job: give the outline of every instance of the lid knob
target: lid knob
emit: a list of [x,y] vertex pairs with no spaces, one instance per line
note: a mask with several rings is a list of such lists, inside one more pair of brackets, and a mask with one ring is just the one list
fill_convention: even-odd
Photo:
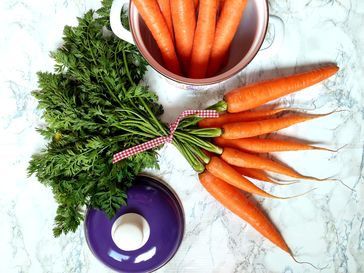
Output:
[[141,248],[147,241],[149,237],[150,233],[150,228],[148,223],[144,217],[139,214],[135,213],[127,213],[117,218],[112,227],[111,231],[111,235],[114,242],[119,248],[125,251],[132,251]]

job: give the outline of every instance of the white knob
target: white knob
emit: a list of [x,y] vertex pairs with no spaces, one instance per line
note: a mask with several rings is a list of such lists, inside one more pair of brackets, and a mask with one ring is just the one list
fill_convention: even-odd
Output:
[[114,223],[111,230],[111,235],[114,242],[119,248],[125,251],[130,251],[138,249],[142,247],[147,241],[149,237],[150,233],[150,228],[148,223],[144,217],[138,214],[134,213],[128,213],[119,217]]

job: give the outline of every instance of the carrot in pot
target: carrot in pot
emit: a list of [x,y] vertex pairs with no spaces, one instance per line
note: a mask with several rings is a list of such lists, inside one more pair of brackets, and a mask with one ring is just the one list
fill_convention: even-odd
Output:
[[225,1],[226,0],[219,0],[219,10],[221,11],[223,8]]
[[173,41],[171,36],[166,22],[164,19],[156,0],[133,0],[133,4],[134,3],[139,13],[150,31],[158,46],[161,52],[164,64],[168,70],[176,74],[181,74],[180,66],[174,47]]
[[196,28],[193,42],[193,46],[191,56],[191,60],[189,68],[189,78],[204,78],[206,75],[212,44],[214,39],[215,31],[217,8],[217,0],[201,0],[198,15],[197,24]]
[[290,168],[269,159],[260,157],[259,156],[247,153],[231,148],[226,147],[221,155],[222,159],[229,164],[240,167],[247,168],[259,169],[273,172],[292,177],[301,179],[310,180],[322,181],[326,179],[320,179],[313,177],[303,175]]
[[209,65],[207,75],[209,76],[213,76],[217,73],[234,37],[240,23],[241,18],[244,10],[246,6],[247,0],[227,0],[224,4],[219,17],[216,28],[214,41],[212,47]]
[[199,6],[199,0],[194,0],[194,2],[193,0],[194,4],[195,12],[198,8]]
[[282,77],[261,82],[242,87],[229,92],[225,95],[224,99],[227,104],[227,111],[231,113],[239,112],[251,109],[273,100],[308,87],[320,82],[335,74],[339,68],[335,65],[330,65],[323,67],[314,69],[310,71],[296,74],[290,76]]
[[247,151],[258,153],[265,153],[287,151],[310,150],[322,150],[334,152],[333,150],[328,149],[297,142],[293,141],[278,140],[270,139],[251,138],[231,139],[225,139],[221,137],[218,137],[213,140],[214,144],[223,147],[227,147],[241,149]]
[[171,36],[172,38],[172,40],[174,40],[174,36],[172,20],[170,5],[170,0],[157,0],[161,11],[166,22]]
[[226,182],[244,191],[255,194],[265,197],[280,198],[272,195],[262,190],[255,185],[247,179],[239,174],[233,167],[223,160],[216,156],[212,156],[209,163],[206,166],[206,168],[210,173]]
[[172,19],[174,31],[177,53],[182,65],[182,69],[185,74],[187,74],[192,50],[196,23],[195,11],[194,4],[193,0],[170,0]]
[[326,113],[328,114],[308,115],[292,115],[288,116],[256,121],[244,122],[240,122],[230,123],[222,125],[223,132],[222,137],[226,139],[232,139],[247,138],[274,132],[278,130],[286,128],[295,124],[321,117],[328,115],[332,113]]
[[284,111],[297,110],[293,108],[276,108],[278,109],[274,109],[255,111],[245,111],[237,113],[228,113],[220,114],[218,118],[205,118],[198,123],[199,128],[207,128],[220,127],[224,124],[237,122],[244,121],[253,121],[268,118]]
[[206,171],[198,175],[199,179],[203,187],[218,201],[225,207],[248,223],[266,238],[292,256],[291,251],[281,235],[269,219],[258,206],[253,201],[249,199],[238,189],[211,174],[210,172]]

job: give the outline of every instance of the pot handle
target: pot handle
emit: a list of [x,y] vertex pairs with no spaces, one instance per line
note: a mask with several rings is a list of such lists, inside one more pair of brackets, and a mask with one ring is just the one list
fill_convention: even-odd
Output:
[[136,45],[135,44],[134,40],[130,31],[124,28],[121,22],[120,17],[121,12],[123,7],[125,4],[129,4],[130,0],[113,0],[112,5],[110,11],[110,23],[113,33],[121,39],[125,41],[134,45]]
[[283,43],[285,35],[285,28],[283,20],[279,17],[274,15],[270,15],[269,18],[269,23],[271,28],[272,34],[272,38],[268,45],[263,48],[260,49],[258,54],[256,56],[260,59],[267,59],[277,54],[281,47]]

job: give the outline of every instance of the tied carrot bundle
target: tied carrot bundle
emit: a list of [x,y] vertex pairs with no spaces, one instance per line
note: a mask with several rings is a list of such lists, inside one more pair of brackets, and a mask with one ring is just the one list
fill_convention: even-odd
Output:
[[215,31],[217,8],[217,0],[200,0],[200,8],[199,6],[197,25],[194,37],[191,59],[189,70],[189,77],[194,78],[204,78],[206,75],[212,44],[214,39]]
[[273,100],[308,87],[313,85],[326,79],[333,75],[338,71],[338,67],[335,65],[329,65],[324,67],[314,69],[310,71],[296,74],[286,77],[282,77],[253,84],[230,91],[225,95],[224,99],[227,104],[227,111],[231,113],[239,112],[251,109]]
[[248,223],[266,238],[292,256],[291,251],[282,236],[269,219],[258,206],[258,205],[248,198],[238,189],[232,186],[211,174],[208,170],[198,175],[199,179],[203,187],[218,201],[225,207],[242,219]]
[[244,10],[246,6],[247,0],[225,0],[216,27],[215,36],[211,52],[210,60],[207,75],[210,76],[214,76],[218,71],[224,59],[234,37],[239,25]]
[[171,36],[172,38],[173,41],[174,39],[174,33],[173,28],[171,11],[170,6],[170,0],[157,0],[161,11],[166,22]]
[[226,139],[232,139],[247,138],[261,135],[277,131],[288,127],[298,123],[325,116],[326,116],[332,113],[327,114],[309,115],[291,115],[291,116],[275,118],[263,120],[247,122],[242,122],[230,123],[222,125],[223,132],[222,137]]
[[175,51],[173,42],[172,37],[169,30],[166,22],[162,14],[158,4],[156,0],[132,0],[144,21],[150,31],[158,46],[161,52],[164,64],[170,71],[176,74],[181,74],[179,62]]
[[322,150],[334,152],[334,151],[329,149],[310,145],[293,141],[278,140],[270,139],[251,138],[231,139],[225,139],[221,137],[216,137],[218,138],[214,138],[213,143],[221,147],[227,147],[241,149],[247,151],[258,153],[264,153],[277,152],[288,151],[311,150]]
[[196,24],[194,1],[192,0],[170,0],[171,9],[173,26],[175,36],[176,48],[179,59],[181,62],[183,71],[186,75],[188,73],[190,60],[193,44],[194,37]]
[[322,181],[326,179],[320,179],[313,177],[303,175],[290,168],[269,159],[260,157],[256,155],[250,154],[231,148],[224,148],[224,150],[220,157],[229,164],[240,167],[258,169],[269,171],[296,178],[301,179],[309,180]]

